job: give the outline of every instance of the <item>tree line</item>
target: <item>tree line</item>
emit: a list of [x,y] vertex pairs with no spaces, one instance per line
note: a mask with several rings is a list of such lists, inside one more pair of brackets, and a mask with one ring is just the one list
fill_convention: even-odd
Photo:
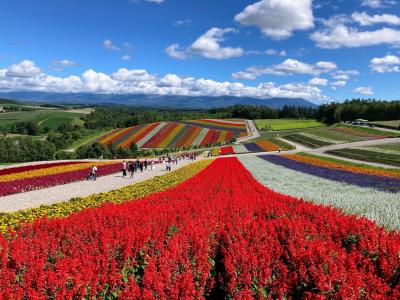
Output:
[[372,99],[354,99],[352,100],[347,100],[341,103],[337,102],[321,105],[318,109],[316,116],[316,119],[328,124],[346,121],[352,121],[356,119],[365,119],[369,121],[375,121],[400,120],[400,101],[379,101]]

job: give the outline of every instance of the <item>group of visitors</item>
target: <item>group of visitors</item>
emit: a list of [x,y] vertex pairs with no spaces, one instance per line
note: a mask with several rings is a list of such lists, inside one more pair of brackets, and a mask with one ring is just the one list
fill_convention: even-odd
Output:
[[[142,161],[138,159],[135,161],[128,161],[123,160],[121,166],[122,176],[123,178],[127,177],[129,172],[130,178],[133,178],[135,173],[139,172],[143,172],[144,170],[148,170],[155,171],[155,166],[156,160],[150,160],[146,159]],[[190,160],[192,161],[197,159],[196,154],[192,153],[187,154],[181,154],[177,156],[173,156],[169,154],[167,156],[159,157],[158,162],[165,165],[165,171],[172,171],[172,165],[178,165],[178,161],[183,160]],[[94,165],[93,165],[89,174],[86,179],[96,181],[98,174],[98,168]]]
[[130,178],[133,178],[135,173],[140,172],[144,172],[142,171],[147,170],[150,168],[151,172],[155,170],[155,163],[153,160],[149,161],[146,158],[144,161],[140,161],[138,158],[136,161],[130,161],[126,162],[125,159],[122,163],[122,176],[123,178],[127,176],[127,172],[129,172],[130,176]]

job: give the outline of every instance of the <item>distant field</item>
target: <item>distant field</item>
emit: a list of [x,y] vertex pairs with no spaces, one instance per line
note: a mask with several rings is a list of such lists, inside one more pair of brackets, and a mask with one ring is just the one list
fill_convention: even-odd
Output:
[[308,147],[315,148],[336,144],[340,144],[344,143],[378,139],[396,137],[400,136],[400,134],[364,127],[349,126],[343,125],[335,126],[323,128],[310,129],[302,131],[298,131],[295,133],[287,135],[284,138],[304,145]]
[[59,110],[47,110],[33,111],[22,111],[14,112],[0,113],[0,127],[8,129],[15,123],[20,122],[32,122],[41,126],[42,128],[47,127],[54,129],[62,123],[82,125],[84,123],[79,118],[85,114],[79,112]]
[[375,125],[376,126],[386,128],[400,130],[400,120],[393,120],[391,121],[376,121],[371,123]]
[[260,120],[256,120],[254,121],[256,126],[257,126],[258,130],[266,130],[271,129],[275,131],[283,130],[296,129],[308,128],[317,127],[321,127],[325,125],[315,120],[295,119],[262,119]]

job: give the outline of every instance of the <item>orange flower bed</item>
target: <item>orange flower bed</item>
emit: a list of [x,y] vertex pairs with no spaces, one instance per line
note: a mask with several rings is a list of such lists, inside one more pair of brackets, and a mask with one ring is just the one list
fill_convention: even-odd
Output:
[[257,145],[265,151],[267,152],[272,151],[278,151],[279,149],[280,148],[276,145],[272,143],[265,140],[259,140],[261,141],[256,141],[255,144]]
[[382,176],[394,178],[400,178],[400,173],[398,173],[382,170],[375,169],[371,169],[360,167],[346,165],[314,158],[293,154],[295,155],[282,155],[289,159],[305,163],[312,165],[341,170],[343,170],[355,173],[365,174],[378,176]]

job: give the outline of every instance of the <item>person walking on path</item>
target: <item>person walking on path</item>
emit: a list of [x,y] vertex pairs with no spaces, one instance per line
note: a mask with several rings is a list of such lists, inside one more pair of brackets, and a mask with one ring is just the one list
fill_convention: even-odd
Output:
[[122,177],[125,178],[127,174],[127,166],[125,160],[123,160],[122,165]]
[[166,163],[166,171],[171,171],[171,163],[172,162],[168,161]]
[[134,166],[134,162],[129,162],[128,167],[129,172],[130,174],[130,178],[133,178],[134,176],[135,170]]
[[93,165],[89,175],[87,178],[87,180],[91,180],[96,181],[97,177],[97,172],[98,170],[96,166],[94,165]]
[[148,164],[147,158],[146,160],[145,158],[144,165],[145,170],[147,170]]
[[153,160],[151,162],[151,171],[154,171],[155,169],[155,164]]

